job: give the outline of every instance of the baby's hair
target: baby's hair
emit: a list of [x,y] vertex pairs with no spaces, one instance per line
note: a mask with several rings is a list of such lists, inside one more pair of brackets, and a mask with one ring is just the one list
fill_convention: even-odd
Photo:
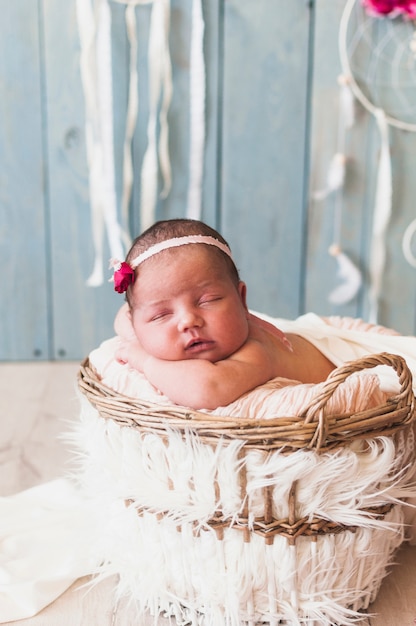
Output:
[[[154,245],[169,239],[188,236],[189,235],[200,235],[212,237],[229,247],[227,241],[214,229],[203,222],[197,220],[182,218],[158,221],[151,226],[134,240],[126,258],[126,262],[130,263],[138,256]],[[237,286],[240,280],[238,271],[232,259],[219,249],[213,246],[198,243],[197,245],[204,245],[223,262],[225,268],[233,282]],[[126,291],[126,298],[130,305],[129,297],[131,292],[131,286]]]

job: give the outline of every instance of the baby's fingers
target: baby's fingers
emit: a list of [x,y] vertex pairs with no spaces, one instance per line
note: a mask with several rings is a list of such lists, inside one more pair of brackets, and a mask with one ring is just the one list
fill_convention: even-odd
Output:
[[115,352],[115,359],[118,363],[123,364],[123,365],[128,363],[128,359],[127,348],[123,346],[120,346]]

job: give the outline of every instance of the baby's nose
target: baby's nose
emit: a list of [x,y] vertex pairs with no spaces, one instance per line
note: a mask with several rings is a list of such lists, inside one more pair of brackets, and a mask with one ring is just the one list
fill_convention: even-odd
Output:
[[201,318],[196,311],[192,310],[185,310],[180,317],[178,326],[180,331],[182,332],[191,328],[197,327],[201,327],[202,323],[202,319]]

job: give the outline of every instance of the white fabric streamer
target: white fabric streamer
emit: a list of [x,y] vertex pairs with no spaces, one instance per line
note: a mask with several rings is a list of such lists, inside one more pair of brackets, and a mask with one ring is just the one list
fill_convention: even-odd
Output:
[[160,152],[165,169],[162,173],[164,177],[164,193],[167,194],[170,188],[170,171],[167,146],[168,138],[166,119],[167,110],[169,106],[172,87],[170,67],[168,36],[169,12],[169,0],[153,0],[149,39],[149,102],[150,108],[147,132],[148,144],[146,152],[144,156],[141,175],[141,226],[143,230],[149,227],[155,220],[155,216],[158,182],[157,126],[158,108],[160,99],[163,91],[163,104],[160,116],[161,125],[160,146]]
[[173,89],[172,78],[172,71],[169,47],[170,15],[170,0],[163,0],[164,6],[164,56],[163,79],[163,95],[159,117],[160,130],[159,143],[159,163],[163,182],[163,186],[160,196],[165,199],[170,191],[172,179],[168,140],[169,140],[169,129],[167,116],[171,101]]
[[[122,226],[118,223],[114,168],[111,54],[111,16],[107,0],[77,0],[78,23],[81,43],[81,70],[87,110],[86,136],[90,178],[90,196],[95,256],[94,268],[87,285],[100,285],[103,281],[103,236],[106,229],[110,247],[110,257],[124,258],[123,245],[127,249],[131,243],[129,232],[129,209],[134,178],[132,155],[132,142],[137,122],[139,102],[138,83],[136,9],[137,5],[152,4],[148,51],[149,77],[149,117],[147,127],[147,146],[143,159],[140,184],[141,194],[140,206],[141,230],[148,228],[155,220],[160,176],[162,181],[161,198],[166,198],[171,189],[172,175],[169,151],[169,134],[168,115],[173,89],[169,41],[170,19],[170,0],[114,0],[126,6],[126,29],[130,47],[129,76],[129,90],[123,151],[123,185],[120,212]],[[192,10],[192,30],[190,56],[190,144],[187,216],[200,220],[202,211],[202,187],[204,160],[206,79],[204,57],[204,20],[201,0],[194,0]]]
[[375,118],[377,122],[380,134],[381,143],[378,167],[377,183],[374,212],[373,221],[373,233],[369,266],[370,281],[369,300],[370,307],[369,314],[369,319],[370,323],[377,323],[378,318],[379,300],[381,289],[386,256],[385,241],[386,230],[391,216],[392,196],[392,179],[391,162],[388,129],[388,125],[384,111],[378,108],[375,113]]
[[[138,84],[137,55],[137,43],[136,22],[135,9],[134,5],[127,5],[125,17],[127,34],[130,46],[130,58],[129,62],[130,70],[128,103],[125,134],[123,150],[123,188],[121,204],[121,214],[125,230],[128,232],[128,212],[134,176],[131,150],[134,132],[137,120],[139,103]],[[126,245],[126,247],[130,245],[130,240]]]
[[87,281],[87,286],[100,286],[103,282],[103,235],[105,227],[109,243],[111,256],[119,258],[123,256],[123,247],[121,243],[121,229],[117,219],[114,167],[111,61],[111,14],[107,0],[77,0],[76,8],[81,48],[80,60],[81,76],[85,95],[86,109],[86,137],[87,157],[90,174],[89,185],[95,258],[93,271]]
[[[149,88],[150,110],[147,133],[148,145],[143,161],[141,176],[141,223],[143,230],[154,222],[158,183],[159,167],[163,182],[162,197],[167,197],[171,186],[171,169],[168,145],[169,134],[167,117],[172,95],[172,73],[169,50],[170,0],[116,0],[121,4],[126,4],[126,27],[130,48],[129,92],[123,152],[123,186],[120,211],[123,227],[118,223],[114,165],[112,82],[111,59],[111,14],[107,0],[77,0],[77,17],[81,46],[80,65],[86,105],[86,135],[91,212],[95,256],[93,272],[86,283],[90,286],[102,285],[103,279],[103,237],[105,229],[108,238],[111,258],[124,258],[123,244],[127,249],[131,242],[128,225],[129,217],[128,213],[134,177],[131,149],[138,113],[137,36],[135,6],[153,3],[149,40]],[[159,117],[159,138],[157,146],[157,123]]]
[[201,0],[193,0],[192,15],[192,26],[190,74],[190,121],[191,125],[190,134],[189,180],[187,206],[187,218],[200,219],[202,208],[201,203],[204,156],[205,134],[205,71],[203,46],[204,42],[204,24]]

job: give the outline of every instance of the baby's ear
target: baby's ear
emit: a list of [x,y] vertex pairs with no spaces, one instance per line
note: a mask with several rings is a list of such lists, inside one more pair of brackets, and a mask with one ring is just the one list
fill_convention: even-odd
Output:
[[240,281],[238,285],[238,289],[243,305],[246,310],[248,310],[247,305],[246,299],[247,297],[247,289],[246,284],[242,281]]

